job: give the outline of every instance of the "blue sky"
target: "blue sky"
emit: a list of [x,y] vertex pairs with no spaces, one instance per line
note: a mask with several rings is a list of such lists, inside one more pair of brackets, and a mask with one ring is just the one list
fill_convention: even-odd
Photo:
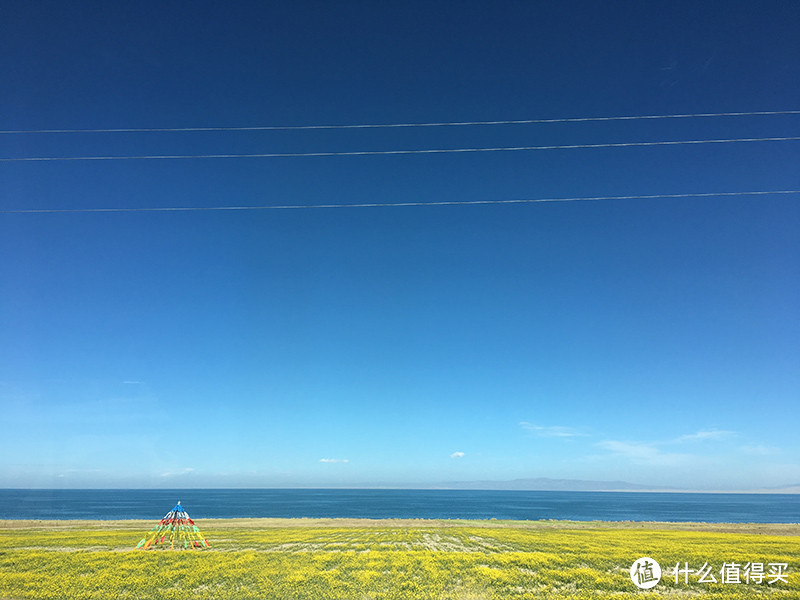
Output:
[[[615,480],[696,489],[746,489],[799,483],[800,205],[796,195],[585,202],[246,211],[0,214],[0,487],[204,487],[405,484],[538,477]],[[800,91],[800,6],[790,3],[360,3],[4,3],[0,26],[0,130],[400,123],[796,110]],[[0,163],[0,209],[198,207],[466,201],[800,189],[800,143],[784,142],[429,155]],[[1,134],[1,157],[299,152],[583,144],[667,140],[799,136],[799,115],[533,125],[261,132]]]

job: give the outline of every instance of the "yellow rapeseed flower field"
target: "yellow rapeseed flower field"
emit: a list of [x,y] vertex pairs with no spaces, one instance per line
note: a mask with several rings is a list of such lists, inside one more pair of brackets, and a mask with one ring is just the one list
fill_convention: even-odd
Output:
[[[193,551],[133,550],[142,532],[150,528],[145,522],[0,522],[0,599],[84,600],[145,599],[151,600],[242,599],[362,600],[373,599],[493,599],[708,598],[716,600],[740,600],[760,598],[800,599],[800,526],[542,522],[460,521],[208,520],[200,523],[213,548]],[[638,590],[628,572],[635,560],[646,555],[657,561],[663,569],[662,579],[651,591]],[[703,578],[717,582],[700,582],[704,563],[709,571]],[[677,583],[673,574],[675,565],[682,567]],[[760,583],[757,564],[764,567]]]

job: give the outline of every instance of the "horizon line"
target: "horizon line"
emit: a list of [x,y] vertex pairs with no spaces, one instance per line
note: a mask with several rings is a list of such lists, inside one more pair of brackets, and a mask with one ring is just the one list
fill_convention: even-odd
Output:
[[272,490],[280,491],[323,490],[353,491],[358,490],[424,491],[483,492],[550,492],[583,493],[637,493],[648,494],[652,493],[671,494],[707,494],[800,495],[800,484],[795,484],[773,488],[731,489],[732,490],[718,489],[664,488],[655,487],[642,489],[538,489],[477,487],[473,488],[439,486],[417,487],[405,487],[389,485],[379,486],[374,485],[332,486],[309,485],[303,486],[219,487],[111,487],[0,487],[0,491],[154,491],[207,491],[211,490],[234,491],[249,491]]

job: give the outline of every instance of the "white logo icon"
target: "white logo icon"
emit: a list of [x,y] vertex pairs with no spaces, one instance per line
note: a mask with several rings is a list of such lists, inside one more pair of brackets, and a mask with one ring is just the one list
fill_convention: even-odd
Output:
[[633,583],[640,589],[649,589],[653,587],[660,581],[662,573],[660,566],[656,561],[648,557],[642,557],[634,562],[630,569],[630,577]]

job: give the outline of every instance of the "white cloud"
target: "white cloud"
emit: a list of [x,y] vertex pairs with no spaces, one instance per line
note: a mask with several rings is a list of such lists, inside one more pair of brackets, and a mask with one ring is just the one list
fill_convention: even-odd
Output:
[[327,458],[318,459],[320,463],[347,463],[350,461],[347,459]]
[[465,453],[464,452],[456,451],[458,452],[453,452],[450,456],[451,459],[463,458],[465,455]]
[[581,437],[587,435],[570,427],[558,426],[538,426],[524,421],[519,423],[522,428],[535,434],[541,437],[553,437],[562,438]]
[[710,440],[720,440],[729,438],[735,435],[736,432],[724,430],[702,430],[692,434],[684,435],[679,437],[674,441],[679,442],[688,442]]

